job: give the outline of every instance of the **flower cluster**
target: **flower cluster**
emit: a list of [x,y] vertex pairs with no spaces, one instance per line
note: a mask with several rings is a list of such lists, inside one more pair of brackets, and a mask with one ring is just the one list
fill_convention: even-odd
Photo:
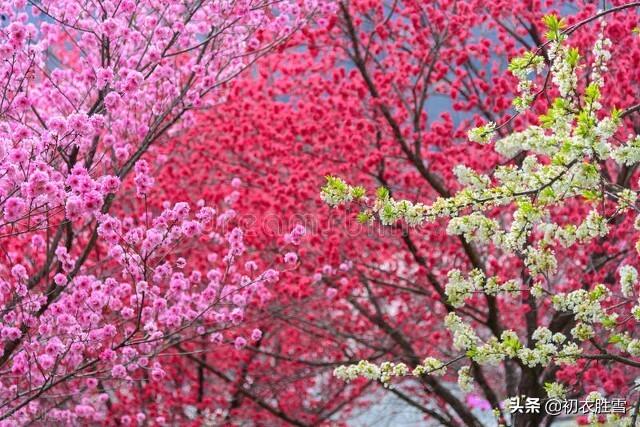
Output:
[[621,291],[624,297],[629,297],[633,295],[635,287],[638,281],[638,274],[637,270],[633,267],[629,265],[624,265],[626,266],[621,267],[619,272],[620,276]]
[[335,206],[356,200],[362,199],[365,195],[364,187],[353,187],[349,185],[341,179],[336,177],[326,176],[327,184],[322,188],[321,197],[324,202],[331,206]]
[[[200,206],[194,214],[187,203],[177,203],[149,221],[149,225],[138,223],[129,218],[122,220],[110,215],[99,215],[98,236],[108,243],[107,256],[120,273],[104,279],[88,274],[72,275],[78,260],[61,245],[55,253],[62,266],[49,292],[61,295],[54,301],[46,294],[30,294],[24,301],[20,315],[10,311],[4,318],[0,330],[3,348],[20,339],[24,344],[11,360],[10,369],[13,375],[26,379],[26,372],[31,386],[45,387],[52,376],[74,374],[90,364],[103,380],[124,381],[124,387],[142,371],[148,370],[153,381],[161,381],[164,376],[163,364],[155,358],[170,337],[185,333],[211,337],[215,343],[225,340],[223,331],[242,323],[251,301],[267,301],[272,297],[269,289],[278,279],[278,271],[269,269],[257,274],[254,262],[238,263],[246,252],[241,229],[224,230],[230,218],[229,211],[218,214],[214,208]],[[212,244],[226,251],[209,253],[211,268],[205,273],[190,267],[185,259],[174,255],[176,250],[187,241],[195,239]],[[14,282],[1,281],[5,303],[12,299],[11,289],[24,289],[18,293],[25,294],[26,269],[18,264],[12,269]],[[17,385],[3,381],[0,385],[0,395],[8,399]],[[241,336],[229,338],[239,350],[248,340]],[[27,325],[38,330],[38,336],[23,337]],[[256,328],[251,334],[251,341],[259,340],[263,334]],[[99,414],[104,403],[91,405],[93,413]],[[56,416],[66,417],[64,410]]]
[[359,364],[337,367],[334,371],[334,376],[348,382],[360,377],[372,380],[380,381],[383,385],[388,386],[390,383],[392,377],[404,376],[408,374],[408,367],[403,363],[398,363],[384,362],[379,366],[367,361],[363,360],[358,363]]
[[530,77],[533,74],[541,73],[544,69],[544,59],[541,55],[536,55],[530,52],[526,52],[524,56],[514,58],[510,61],[509,70],[518,80],[518,91],[521,95],[513,100],[513,105],[518,112],[523,112],[529,107],[534,100],[534,94],[533,92],[534,84]]
[[[578,85],[583,65],[578,49],[566,45],[567,34],[565,22],[555,16],[546,16],[548,42],[546,52],[550,63],[548,80],[554,84],[556,97],[534,124],[500,138],[494,144],[495,151],[508,159],[519,158],[496,166],[490,176],[458,164],[453,171],[463,188],[450,197],[439,197],[429,205],[393,199],[385,189],[378,190],[375,201],[368,206],[365,197],[363,213],[369,221],[376,217],[384,226],[403,221],[410,225],[433,222],[438,218],[448,218],[447,234],[461,237],[464,242],[482,244],[492,248],[486,252],[488,257],[500,252],[517,257],[524,266],[525,278],[519,277],[507,280],[489,276],[476,263],[468,274],[458,269],[450,270],[444,292],[449,311],[443,323],[452,336],[453,348],[461,352],[462,356],[480,365],[496,365],[510,358],[525,368],[545,367],[551,364],[572,365],[583,357],[590,341],[602,333],[623,353],[636,357],[640,355],[640,339],[621,326],[631,318],[640,320],[640,301],[622,318],[623,304],[613,305],[614,288],[603,284],[586,284],[580,289],[564,292],[558,290],[568,278],[560,276],[559,251],[577,245],[589,245],[609,236],[613,219],[628,212],[637,212],[637,191],[612,182],[606,169],[606,161],[625,167],[635,165],[640,158],[639,139],[631,134],[625,143],[614,137],[622,123],[623,113],[615,108],[605,115],[601,100],[612,42],[605,36],[604,20],[594,46],[590,80],[583,86]],[[552,331],[551,327],[539,326],[523,340],[515,330],[492,327],[493,336],[486,337],[475,330],[477,319],[466,304],[477,294],[484,294],[489,302],[502,291],[523,294],[558,314],[572,319],[572,324],[563,331]],[[546,66],[543,57],[529,52],[511,61],[509,69],[519,80],[518,91],[520,95],[514,102],[517,112],[525,112],[534,100],[532,75],[542,72]],[[634,296],[638,278],[637,270],[632,265],[624,265],[619,269],[620,293],[616,296],[626,302]],[[485,145],[491,142],[498,128],[494,122],[469,130],[468,139]],[[431,357],[413,370],[414,375],[426,372],[444,374],[447,364]],[[578,214],[559,218],[558,212],[566,203],[584,202],[587,208]],[[566,386],[558,382],[548,382],[545,386],[548,396],[558,398],[567,395]],[[471,390],[470,367],[462,367],[458,373],[460,390]],[[601,346],[596,350],[607,354]]]
[[[164,204],[152,190],[159,169],[168,159],[160,153],[169,136],[193,123],[195,111],[216,105],[227,96],[228,81],[290,36],[316,12],[336,10],[334,2],[319,0],[270,3],[245,0],[226,2],[158,2],[154,0],[107,2],[52,0],[30,3],[19,0],[0,0],[0,58],[0,245],[3,249],[0,262],[0,366],[7,374],[0,382],[0,424],[23,425],[40,422],[38,413],[50,416],[46,423],[70,425],[104,423],[112,397],[104,391],[143,377],[157,383],[164,377],[165,367],[158,356],[173,340],[200,337],[241,325],[248,306],[271,298],[267,287],[277,280],[277,270],[243,271],[238,262],[247,257],[242,230],[233,230],[231,210],[219,214],[203,202]],[[189,249],[199,243],[208,262],[188,260]],[[291,244],[303,238],[300,229],[290,234]],[[214,340],[232,341],[227,331]],[[233,338],[239,344],[246,338]]]

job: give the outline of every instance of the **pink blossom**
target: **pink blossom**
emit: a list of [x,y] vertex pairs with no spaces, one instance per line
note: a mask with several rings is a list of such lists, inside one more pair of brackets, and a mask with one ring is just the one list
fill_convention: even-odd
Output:
[[210,342],[217,344],[221,344],[223,341],[223,336],[221,333],[217,332],[210,334]]
[[41,366],[44,370],[49,370],[53,365],[55,361],[54,358],[50,356],[51,355],[45,353],[39,356],[38,357],[38,361]]
[[19,280],[26,280],[28,277],[27,271],[25,267],[21,264],[17,264],[11,268],[11,274],[14,279]]
[[491,410],[491,404],[485,399],[475,394],[469,394],[466,398],[467,403],[471,408],[478,409],[484,411]]
[[292,252],[289,252],[285,254],[284,259],[285,263],[292,264],[297,262],[298,261],[298,257],[296,253]]
[[165,371],[158,367],[154,367],[151,372],[151,377],[152,375],[153,380],[158,381],[162,380],[165,376],[166,375]]
[[54,277],[54,283],[56,283],[56,285],[61,286],[65,284],[67,280],[66,276],[65,275],[61,273],[57,273]]
[[117,111],[116,110],[119,106],[121,102],[121,98],[119,94],[113,91],[106,94],[104,102],[106,107],[108,111],[113,112]]
[[80,404],[81,405],[76,405],[75,410],[76,413],[79,417],[84,418],[88,418],[92,415],[94,414],[95,410],[92,406],[88,405]]
[[304,226],[298,224],[293,228],[291,232],[285,235],[284,238],[285,242],[295,245],[300,245],[302,237],[306,234],[306,230]]
[[230,319],[231,318],[232,323],[236,324],[236,325],[241,323],[244,318],[244,313],[242,309],[240,308],[236,308],[231,311]]
[[278,281],[279,276],[279,272],[273,269],[269,269],[264,272],[262,276],[264,280],[268,283],[272,284]]
[[254,329],[251,334],[251,340],[254,341],[258,341],[261,339],[262,335],[262,331],[259,329]]
[[9,197],[4,204],[4,220],[10,222],[15,221],[19,219],[26,213],[27,209],[27,202],[23,199],[19,197]]
[[234,343],[234,347],[237,349],[235,350],[239,350],[245,347],[247,343],[246,339],[242,337],[239,336],[235,338]]
[[119,364],[118,365],[114,365],[112,369],[111,370],[111,375],[115,378],[121,379],[126,377],[127,373],[126,369],[123,365]]

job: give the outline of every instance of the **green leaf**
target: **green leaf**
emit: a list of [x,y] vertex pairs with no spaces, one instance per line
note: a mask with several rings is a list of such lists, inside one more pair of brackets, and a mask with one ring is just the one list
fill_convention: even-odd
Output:
[[579,52],[577,48],[571,48],[567,50],[567,55],[566,59],[569,64],[573,67],[574,67],[578,64],[580,57],[580,56]]
[[365,224],[371,220],[372,218],[371,214],[367,212],[360,212],[357,216],[357,221],[362,224]]
[[615,107],[613,107],[611,111],[611,117],[615,122],[619,122],[621,120],[622,114],[622,110],[619,109]]
[[582,110],[578,115],[577,121],[576,134],[583,137],[588,137],[591,133],[596,124],[595,120],[588,111]]
[[362,199],[366,194],[366,190],[361,186],[357,186],[352,188],[352,195],[354,199]]
[[615,317],[611,316],[606,316],[601,322],[604,327],[608,329],[615,327],[617,324]]
[[590,201],[594,201],[599,200],[600,196],[599,192],[595,190],[582,190],[582,195],[586,200]]
[[390,194],[388,189],[384,187],[379,187],[376,192],[377,197],[382,200],[386,200],[389,198]]
[[560,19],[555,15],[545,15],[542,19],[544,23],[548,30],[546,37],[550,40],[559,40],[561,34],[561,30],[567,25],[564,19]]
[[545,200],[552,200],[554,199],[556,195],[554,190],[550,187],[545,187],[541,192],[541,198]]
[[585,92],[586,98],[588,103],[592,103],[600,98],[600,90],[597,84],[595,83],[591,83],[586,87]]
[[609,339],[609,343],[614,344],[616,344],[622,342],[623,340],[621,336],[616,334],[617,335],[612,335]]
[[523,57],[513,57],[509,63],[508,70],[512,72],[516,71],[521,70],[525,67],[526,62]]

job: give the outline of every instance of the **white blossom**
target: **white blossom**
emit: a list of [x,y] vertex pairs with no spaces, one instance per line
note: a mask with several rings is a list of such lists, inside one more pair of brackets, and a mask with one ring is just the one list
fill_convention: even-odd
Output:
[[634,287],[637,283],[638,279],[638,272],[634,267],[627,265],[621,267],[619,272],[620,276],[620,281],[622,294],[626,297],[630,297],[633,293]]

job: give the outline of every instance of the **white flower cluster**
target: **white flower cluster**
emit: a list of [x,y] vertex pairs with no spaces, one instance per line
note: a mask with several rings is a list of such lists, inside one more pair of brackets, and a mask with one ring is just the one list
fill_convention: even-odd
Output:
[[574,363],[581,353],[581,349],[573,342],[567,342],[566,336],[560,333],[552,334],[547,328],[539,327],[534,333],[532,338],[537,342],[533,348],[524,347],[515,331],[511,330],[504,331],[501,335],[499,340],[494,337],[490,338],[484,343],[467,351],[467,355],[478,364],[487,365],[497,365],[506,358],[518,359],[525,365],[531,367],[547,365],[552,362],[568,364]]
[[565,399],[567,394],[566,388],[563,384],[555,382],[548,382],[544,384],[545,391],[548,397],[554,399]]
[[517,112],[523,112],[530,106],[534,99],[534,83],[531,79],[532,75],[541,73],[545,66],[543,57],[528,52],[521,57],[514,58],[510,61],[509,70],[518,80],[518,92],[520,96],[514,99],[513,104]]
[[614,335],[610,338],[610,342],[623,352],[627,352],[634,357],[640,357],[640,339],[632,337],[627,331],[623,333]]
[[412,202],[405,200],[397,201],[389,197],[378,197],[373,210],[377,213],[380,220],[383,225],[391,225],[400,220],[404,220],[409,226],[415,226],[424,222],[425,214],[427,210],[426,206],[420,203],[414,204]]
[[480,243],[487,243],[493,240],[496,244],[500,241],[501,237],[497,236],[498,233],[502,234],[499,223],[494,220],[489,218],[478,212],[470,213],[472,214],[451,218],[447,227],[447,233],[451,235],[462,235],[468,241],[476,241]]
[[621,267],[619,271],[620,277],[621,291],[623,296],[628,297],[632,296],[634,288],[638,281],[638,272],[634,267],[627,265]]
[[575,233],[578,240],[585,242],[597,237],[603,237],[607,235],[609,231],[606,219],[595,210],[589,212],[587,217],[577,229]]
[[453,312],[450,312],[445,318],[445,327],[453,333],[453,347],[457,350],[468,350],[475,347],[479,341],[478,337],[471,326],[463,322],[462,319]]
[[577,240],[576,232],[577,228],[574,224],[568,224],[563,226],[553,223],[543,223],[538,226],[538,231],[540,231],[543,236],[540,241],[541,245],[546,246],[551,244],[556,241],[565,248],[573,245]]
[[528,151],[543,155],[550,155],[556,152],[561,142],[556,139],[553,135],[548,135],[543,127],[535,126],[531,126],[522,131],[512,133],[497,141],[494,148],[496,152],[507,158],[512,157],[522,151]]
[[472,142],[476,142],[482,144],[489,143],[495,134],[496,128],[496,123],[490,122],[482,126],[474,128],[468,131],[468,139]]
[[618,192],[616,195],[618,199],[618,208],[620,212],[625,212],[631,209],[635,208],[636,203],[638,198],[637,192],[625,188]]
[[559,311],[568,311],[573,312],[578,320],[590,323],[595,323],[605,313],[599,302],[604,299],[609,293],[608,289],[604,285],[599,284],[591,291],[580,289],[571,292],[567,294],[560,293],[553,296],[551,300],[555,309]]
[[471,374],[471,368],[468,366],[463,366],[457,371],[458,377],[458,381],[457,381],[459,389],[467,394],[473,390],[473,378]]
[[552,80],[557,87],[562,98],[567,98],[576,90],[578,81],[576,71],[579,54],[575,49],[567,48],[559,41],[552,41],[549,46],[548,52],[549,58],[552,62],[551,70]]
[[608,69],[607,64],[611,57],[610,49],[613,43],[607,38],[604,35],[606,24],[605,20],[600,20],[601,30],[600,36],[596,41],[593,48],[593,59],[591,75],[591,80],[600,86],[604,85],[604,77]]
[[468,278],[465,278],[460,271],[461,270],[451,270],[448,275],[448,281],[445,288],[445,292],[448,302],[455,308],[463,306],[466,299],[472,296],[472,293],[481,289],[485,280],[484,274],[479,269],[473,269]]
[[322,188],[320,196],[324,202],[333,207],[356,200],[363,199],[365,195],[364,187],[354,187],[349,185],[343,180],[337,177],[327,176],[326,179],[327,181],[326,185]]
[[592,326],[584,323],[578,322],[575,327],[571,329],[571,333],[573,337],[581,341],[585,341],[591,339],[596,334]]
[[611,147],[607,142],[615,133],[618,130],[619,124],[618,120],[611,117],[605,117],[596,124],[594,131],[594,133],[597,141],[599,141],[600,145],[597,151],[601,158],[605,158],[611,156]]
[[[356,364],[345,366],[340,366],[334,369],[333,375],[347,383],[360,377],[375,381],[378,381],[386,387],[390,387],[391,382],[394,377],[403,377],[409,375],[409,368],[403,363],[382,362],[379,366],[366,360],[362,360]],[[447,369],[446,365],[438,359],[432,357],[428,357],[410,373],[414,376],[431,375],[440,376],[445,374]]]
[[530,367],[541,366],[547,366],[553,359],[558,363],[574,363],[578,355],[581,354],[581,350],[575,343],[571,342],[564,344],[566,340],[566,335],[559,333],[552,334],[550,330],[544,327],[538,327],[531,337],[536,341],[534,348],[523,348],[518,351],[518,358],[526,365]]
[[532,276],[534,276],[538,274],[549,275],[553,274],[557,268],[557,262],[554,253],[551,249],[547,248],[542,249],[533,247],[529,247],[526,251],[526,257],[525,262]]
[[419,376],[427,374],[437,376],[441,376],[445,374],[447,369],[444,363],[437,359],[432,357],[428,357],[424,359],[422,364],[417,366],[411,373],[415,376]]
[[630,355],[636,357],[640,356],[640,340],[636,339],[631,339],[627,345],[626,350]]
[[508,293],[520,292],[521,288],[516,280],[510,280],[503,283],[496,277],[492,277],[486,278],[483,272],[478,269],[473,269],[466,278],[459,270],[455,269],[448,272],[448,280],[444,290],[447,297],[447,302],[456,308],[464,306],[466,299],[471,297],[474,292],[482,292],[489,295],[497,295],[501,292]]
[[[488,277],[477,268],[466,275],[457,269],[449,272],[445,292],[449,305],[458,310],[476,291],[495,296],[501,293],[519,292],[526,286],[543,307],[551,304],[554,311],[571,314],[575,324],[569,334],[555,333],[541,326],[533,334],[531,343],[525,347],[515,331],[507,330],[498,337],[482,338],[454,310],[445,316],[445,327],[452,333],[454,349],[463,353],[465,357],[478,364],[497,364],[507,358],[520,360],[525,366],[533,367],[576,362],[582,355],[580,344],[602,332],[609,332],[609,342],[635,357],[640,357],[640,340],[627,332],[614,333],[619,324],[620,308],[613,310],[604,303],[612,291],[602,284],[566,293],[556,293],[553,289],[558,268],[556,250],[607,236],[609,232],[608,217],[601,211],[607,200],[614,199],[618,203],[614,215],[637,210],[638,191],[603,184],[607,179],[606,165],[614,163],[628,167],[640,163],[640,137],[631,135],[622,145],[615,136],[624,115],[614,108],[606,115],[602,113],[601,92],[610,56],[611,42],[601,33],[593,48],[590,84],[578,85],[578,71],[581,67],[579,51],[564,44],[566,23],[556,16],[546,16],[551,79],[560,94],[538,119],[538,124],[498,139],[495,143],[495,151],[510,159],[521,153],[526,154],[519,164],[512,162],[496,167],[490,177],[463,165],[456,166],[453,171],[463,188],[451,197],[439,197],[429,205],[390,198],[389,190],[379,189],[374,204],[362,214],[366,220],[376,217],[387,226],[401,220],[413,226],[442,217],[449,218],[447,233],[463,237],[468,242],[492,245],[501,252],[516,255],[523,260],[532,283]],[[519,98],[513,103],[518,112],[528,108],[533,100],[533,77],[545,66],[542,58],[531,52],[511,61],[509,69],[519,80]],[[336,178],[330,178],[321,195],[332,206],[352,200],[367,200],[362,189],[350,186]],[[382,367],[366,364],[336,369],[336,375],[349,380],[359,375],[380,380]],[[584,220],[576,222],[571,215],[558,216],[558,208],[574,197],[590,205],[591,209]],[[623,297],[633,298],[638,279],[638,271],[628,264],[620,268],[620,290]],[[490,144],[499,129],[496,123],[491,122],[468,131],[468,140],[482,144]],[[413,370],[414,375],[446,373],[446,364],[434,358],[428,358]],[[465,366],[457,371],[460,390],[469,391],[472,387],[471,367]],[[563,384],[550,382],[544,385],[548,397],[561,398],[567,394]],[[640,297],[629,314],[640,323]],[[640,231],[640,214],[633,225]],[[640,253],[640,240],[635,247]]]
[[513,330],[508,330],[503,332],[499,340],[494,337],[489,338],[486,342],[471,349],[467,353],[471,359],[477,363],[484,365],[497,365],[507,357],[514,358],[522,347],[518,336]]
[[618,163],[626,166],[630,166],[640,162],[640,136],[636,136],[630,135],[625,144],[613,150],[611,157]]
[[478,173],[472,169],[464,165],[456,165],[453,170],[454,174],[455,174],[458,181],[463,185],[472,189],[477,190],[485,189],[490,186],[491,182],[490,177]]
[[582,341],[590,339],[595,334],[592,325],[599,324],[608,329],[615,327],[618,316],[616,313],[608,314],[601,304],[604,299],[610,295],[609,289],[602,284],[598,284],[593,290],[589,291],[581,289],[566,294],[560,293],[552,296],[551,301],[555,309],[559,311],[567,311],[572,313],[578,322],[571,332],[574,337]]
[[393,377],[407,376],[408,372],[407,366],[403,363],[384,362],[379,366],[366,360],[362,360],[356,364],[345,366],[340,366],[334,369],[334,376],[344,381],[348,382],[360,377],[376,381],[380,381],[383,385],[388,386]]

